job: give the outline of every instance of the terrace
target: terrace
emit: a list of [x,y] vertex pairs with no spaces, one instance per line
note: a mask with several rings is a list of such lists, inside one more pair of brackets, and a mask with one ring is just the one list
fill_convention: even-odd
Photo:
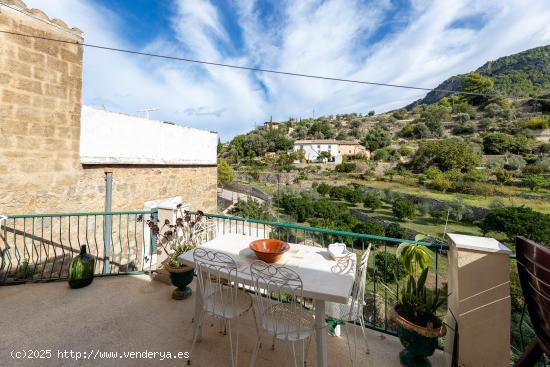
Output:
[[[189,300],[175,301],[170,298],[172,287],[152,279],[156,264],[163,260],[145,222],[148,217],[163,221],[176,215],[175,209],[161,208],[149,211],[134,212],[61,214],[8,217],[0,231],[3,259],[0,280],[1,284],[26,284],[0,288],[3,313],[3,331],[11,337],[0,344],[0,352],[8,365],[32,365],[32,360],[14,360],[9,357],[11,350],[50,349],[55,354],[53,358],[41,361],[41,365],[74,365],[74,359],[64,358],[58,359],[57,350],[81,352],[80,359],[87,352],[169,352],[173,354],[187,351],[191,348],[195,291]],[[448,307],[461,326],[461,338],[453,344],[460,345],[461,360],[508,362],[510,300],[508,287],[509,253],[505,247],[488,239],[466,236],[451,236],[449,243],[426,243],[431,252],[429,285],[435,289],[448,287]],[[399,366],[399,353],[402,347],[396,335],[396,326],[392,318],[392,308],[396,299],[397,281],[390,281],[385,267],[375,260],[377,254],[390,255],[403,240],[212,214],[207,214],[208,219],[216,223],[215,233],[207,233],[205,241],[224,233],[254,234],[260,237],[276,237],[289,242],[321,247],[334,242],[346,242],[356,254],[361,254],[370,242],[374,247],[369,261],[364,314],[367,323],[370,354],[365,354],[361,365],[376,366]],[[224,366],[230,364],[227,337],[220,334],[218,324],[213,319],[206,322],[204,337],[193,352],[193,366]],[[65,282],[53,281],[66,279],[68,264],[84,243],[96,258],[96,278],[91,286],[76,290],[69,289]],[[248,314],[239,324],[239,365],[248,365],[256,337],[253,318]],[[343,338],[327,336],[328,366],[348,366],[349,362],[347,345]],[[264,347],[259,354],[257,366],[269,366],[291,364],[287,346],[278,344],[274,351]],[[440,339],[440,347],[430,359],[434,366],[450,365],[453,342],[449,340],[456,325],[448,316],[449,332],[446,340]],[[117,362],[99,357],[90,365],[149,365],[151,360],[118,357]],[[317,365],[315,343],[311,343],[307,359],[308,365]],[[181,358],[156,362],[168,365],[182,365]],[[493,325],[481,331],[480,325]]]

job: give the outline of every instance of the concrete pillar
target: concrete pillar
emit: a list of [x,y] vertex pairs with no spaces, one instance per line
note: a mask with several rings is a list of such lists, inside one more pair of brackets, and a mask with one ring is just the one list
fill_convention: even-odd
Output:
[[[447,360],[447,366],[451,366],[453,351],[454,346],[458,367],[479,367],[508,366],[510,349],[510,327],[511,309],[509,279],[509,257],[511,250],[496,240],[492,238],[453,234],[448,234],[449,241],[448,264],[448,282],[449,292],[447,321],[449,325],[445,348]],[[456,332],[458,332],[458,338],[455,343]]]

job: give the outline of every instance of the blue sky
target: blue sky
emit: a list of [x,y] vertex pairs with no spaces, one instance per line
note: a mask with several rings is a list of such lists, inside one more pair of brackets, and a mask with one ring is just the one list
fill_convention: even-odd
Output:
[[[83,30],[86,42],[217,62],[368,81],[434,87],[450,76],[476,69],[488,60],[550,43],[550,0],[375,0],[296,0],[234,0],[26,0],[27,4]],[[423,96],[423,92],[315,80],[218,68],[115,53],[92,49],[85,49],[83,98],[85,104],[133,114],[144,106],[161,108],[152,117],[219,132],[223,141],[248,130],[272,116],[275,120],[316,115],[374,111],[381,112],[400,107]]]

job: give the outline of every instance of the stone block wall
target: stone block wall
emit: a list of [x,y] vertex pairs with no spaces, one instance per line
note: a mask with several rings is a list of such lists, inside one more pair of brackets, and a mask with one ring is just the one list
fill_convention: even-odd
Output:
[[[80,135],[83,53],[83,46],[0,33],[0,214],[64,213],[73,212],[103,211],[105,198],[105,167],[101,165],[83,166],[80,162]],[[113,200],[112,211],[141,210],[145,201],[168,197],[179,196],[193,208],[211,212],[216,211],[216,191],[217,171],[215,166],[168,166],[118,165],[113,167]],[[75,28],[69,29],[61,20],[51,20],[41,11],[27,8],[20,0],[7,1],[36,18],[3,7],[0,13],[0,29],[19,33],[65,40],[72,42],[83,42],[82,32]]]

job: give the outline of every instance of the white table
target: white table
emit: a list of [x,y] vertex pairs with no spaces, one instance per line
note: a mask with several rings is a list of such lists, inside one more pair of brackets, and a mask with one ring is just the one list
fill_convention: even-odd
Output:
[[[281,261],[277,264],[286,266],[297,272],[302,277],[304,297],[314,299],[316,325],[317,329],[316,337],[317,349],[317,365],[321,367],[327,367],[327,347],[325,315],[325,302],[330,301],[338,303],[347,303],[355,280],[356,264],[356,255],[354,254],[338,261],[332,259],[326,248],[322,248],[297,244],[289,244],[290,248]],[[251,278],[249,269],[252,262],[258,259],[249,247],[250,242],[260,238],[251,236],[236,234],[223,234],[214,239],[203,244],[199,247],[222,252],[232,257],[238,265],[239,280],[244,284],[250,284]],[[194,266],[193,252],[189,251],[179,256],[179,261],[189,266]],[[197,293],[195,305],[195,315],[199,311],[200,303],[199,295]]]

